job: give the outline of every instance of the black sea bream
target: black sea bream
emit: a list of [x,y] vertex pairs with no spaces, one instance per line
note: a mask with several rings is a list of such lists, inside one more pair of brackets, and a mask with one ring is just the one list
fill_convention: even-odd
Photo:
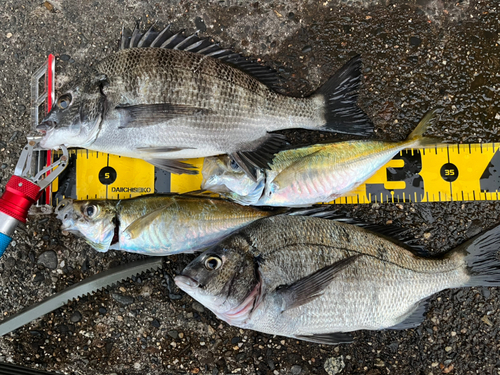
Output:
[[175,280],[178,286],[212,311],[221,319],[233,325],[262,332],[326,344],[342,343],[351,341],[349,332],[359,330],[402,329],[416,326],[423,321],[427,298],[444,289],[472,286],[500,286],[500,226],[489,231],[440,256],[421,256],[403,244],[354,225],[313,217],[277,216],[259,220],[240,230],[205,252],[189,264]]
[[255,167],[263,168],[286,143],[284,136],[270,132],[292,128],[318,129],[341,133],[368,135],[373,132],[373,124],[357,105],[357,91],[361,82],[361,61],[358,55],[348,62],[314,94],[305,98],[295,98],[279,94],[275,90],[277,78],[273,71],[238,55],[232,53],[194,35],[186,38],[170,32],[167,28],[160,33],[150,30],[143,35],[136,30],[131,37],[123,36],[121,49],[88,69],[83,75],[64,85],[51,111],[37,128],[44,136],[41,145],[47,148],[57,148],[61,145],[76,147],[142,159],[175,173],[195,173],[188,164],[180,162],[180,159],[229,154],[251,175]]

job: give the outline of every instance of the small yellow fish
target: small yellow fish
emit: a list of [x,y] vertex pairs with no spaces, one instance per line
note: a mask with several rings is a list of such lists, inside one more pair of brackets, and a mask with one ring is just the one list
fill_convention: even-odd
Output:
[[329,202],[348,194],[365,181],[403,149],[414,147],[424,147],[430,144],[435,144],[436,140],[422,137],[428,127],[435,122],[442,109],[434,109],[426,114],[415,129],[404,142],[364,141],[360,140],[327,144],[319,144],[301,148],[282,151],[275,156],[269,169],[259,171],[255,180],[249,178],[229,156],[223,156],[206,158],[204,162],[202,188],[218,193],[241,204],[263,206],[305,206],[323,202]]
[[90,245],[98,251],[105,252],[109,249],[117,249],[141,254],[162,256],[185,252],[194,252],[214,244],[234,231],[256,220],[282,212],[278,211],[271,212],[243,206],[222,199],[187,195],[169,194],[144,196],[125,200],[89,200],[75,201],[68,199],[61,202],[56,209],[57,216],[62,222],[62,229],[85,238]]

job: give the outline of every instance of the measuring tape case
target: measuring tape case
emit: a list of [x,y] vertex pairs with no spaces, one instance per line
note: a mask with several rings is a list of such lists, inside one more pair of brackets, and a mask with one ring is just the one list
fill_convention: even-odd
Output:
[[[419,202],[497,200],[500,189],[500,153],[498,144],[443,145],[424,149],[407,149],[402,151],[350,195],[336,200],[331,203],[344,204],[354,204],[396,202]],[[183,193],[200,189],[203,159],[194,159],[187,161],[197,167],[200,173],[196,175],[177,175],[166,172],[142,160],[79,149],[70,151],[70,164],[52,187],[51,204],[56,205],[62,198],[85,199],[125,199],[147,194],[176,192]],[[59,157],[55,152],[54,159]]]

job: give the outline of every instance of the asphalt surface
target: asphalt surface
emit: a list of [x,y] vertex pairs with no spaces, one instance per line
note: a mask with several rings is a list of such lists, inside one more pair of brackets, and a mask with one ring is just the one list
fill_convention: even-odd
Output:
[[[311,93],[353,55],[360,52],[364,65],[364,81],[359,102],[375,123],[379,139],[403,140],[427,110],[439,105],[445,108],[441,121],[428,132],[450,143],[499,142],[500,96],[500,7],[497,1],[460,0],[366,1],[249,2],[239,1],[202,2],[137,0],[61,1],[4,0],[0,16],[0,173],[2,190],[12,174],[20,152],[30,131],[30,77],[51,52],[57,55],[57,74],[60,81],[117,49],[122,24],[132,28],[139,19],[144,29],[154,22],[161,26],[171,23],[176,30],[197,31],[245,55],[257,57],[282,72],[285,92],[297,96]],[[176,288],[171,280],[194,256],[182,255],[169,257],[163,272],[145,274],[102,292],[84,297],[0,339],[0,361],[67,374],[335,374],[460,374],[500,374],[498,288],[472,288],[444,291],[431,298],[426,320],[418,328],[402,331],[358,332],[352,344],[329,347],[237,329],[217,320],[213,314]],[[30,218],[27,228],[18,230],[10,248],[0,260],[0,313],[5,317],[80,280],[116,264],[132,261],[141,257],[120,252],[98,253],[76,237],[62,235],[56,218],[47,216]],[[345,214],[366,221],[408,227],[418,243],[435,253],[445,252],[478,233],[499,223],[497,202],[452,202],[425,204],[389,204],[339,207]],[[291,131],[298,143],[331,136]]]

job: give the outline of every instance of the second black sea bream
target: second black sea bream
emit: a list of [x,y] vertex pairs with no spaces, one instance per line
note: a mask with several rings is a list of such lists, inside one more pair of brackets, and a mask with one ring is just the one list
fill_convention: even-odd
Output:
[[444,289],[474,286],[500,286],[500,226],[486,232],[441,256],[420,256],[403,244],[354,225],[314,217],[278,216],[256,221],[209,249],[189,264],[175,280],[178,286],[229,324],[262,332],[326,344],[346,343],[352,339],[349,332],[360,330],[401,329],[414,327],[423,322],[427,298]]
[[266,167],[271,158],[286,142],[284,136],[269,132],[292,128],[318,129],[341,133],[365,135],[373,133],[373,124],[356,104],[358,91],[361,81],[361,61],[358,55],[348,62],[314,94],[305,98],[296,98],[282,95],[273,90],[277,81],[274,72],[239,55],[232,53],[194,35],[186,38],[170,32],[168,28],[159,33],[150,30],[144,35],[135,30],[131,37],[123,36],[121,50],[112,54],[61,88],[53,108],[37,129],[45,135],[40,145],[47,148],[56,148],[62,145],[87,149],[142,159],[176,173],[195,173],[188,164],[182,163],[179,159],[229,154],[251,175],[255,167]]

